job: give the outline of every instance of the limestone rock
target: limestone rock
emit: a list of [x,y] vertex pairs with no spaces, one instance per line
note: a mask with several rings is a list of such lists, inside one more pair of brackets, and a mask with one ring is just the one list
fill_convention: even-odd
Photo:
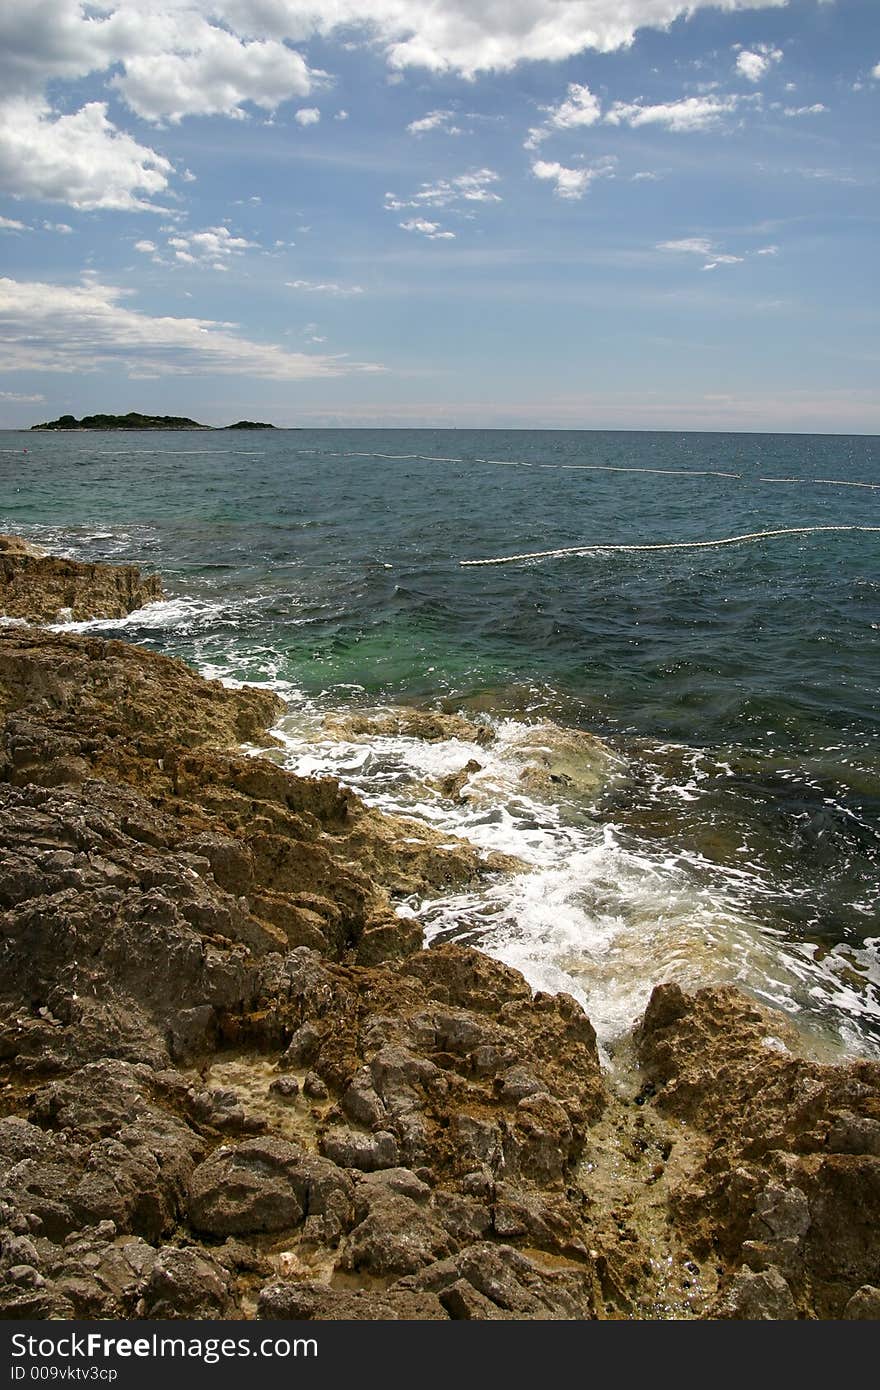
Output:
[[47,556],[13,536],[0,536],[0,610],[8,616],[36,622],[82,621],[93,618],[119,618],[164,597],[159,577],[143,575],[137,567],[87,563]]

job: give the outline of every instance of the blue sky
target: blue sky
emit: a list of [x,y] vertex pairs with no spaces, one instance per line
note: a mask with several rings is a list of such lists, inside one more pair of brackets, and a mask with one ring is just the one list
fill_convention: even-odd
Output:
[[274,0],[33,0],[27,7],[4,6],[0,24],[0,426],[14,427],[69,411],[126,410],[190,414],[211,424],[245,416],[287,425],[426,425],[880,432],[877,259],[880,176],[880,4],[873,0],[509,0]]

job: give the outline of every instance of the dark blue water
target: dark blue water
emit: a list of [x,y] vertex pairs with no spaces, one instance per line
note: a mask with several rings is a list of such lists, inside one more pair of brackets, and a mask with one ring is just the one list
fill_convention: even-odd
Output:
[[[242,434],[0,434],[0,525],[77,557],[131,560],[161,571],[172,601],[104,629],[173,652],[224,678],[271,681],[290,696],[290,765],[336,771],[381,804],[411,809],[458,833],[524,854],[540,871],[492,901],[409,905],[439,930],[469,929],[545,983],[553,972],[618,1022],[653,959],[672,975],[736,978],[793,1012],[810,1011],[850,1046],[865,1045],[877,1025],[878,868],[880,864],[880,532],[880,455],[878,438],[602,432],[299,430]],[[504,750],[465,812],[437,798],[423,748],[367,739],[360,748],[319,737],[327,710],[418,702],[471,712],[499,729]],[[514,775],[522,729],[587,730],[605,740],[627,769],[596,792],[522,801]],[[471,568],[460,561],[584,547],[700,543],[768,530],[831,527],[707,548],[604,550]],[[431,753],[441,772],[467,760],[459,746]],[[750,943],[723,941],[724,926]]]

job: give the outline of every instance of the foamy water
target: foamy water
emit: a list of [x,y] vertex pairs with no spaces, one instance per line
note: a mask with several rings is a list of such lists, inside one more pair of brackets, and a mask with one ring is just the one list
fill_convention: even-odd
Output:
[[[533,988],[573,994],[587,1011],[603,1045],[612,1046],[641,1016],[655,984],[674,980],[689,990],[716,983],[737,983],[761,1000],[792,1015],[819,1046],[873,1054],[880,1052],[864,1033],[865,1022],[880,1022],[876,985],[880,982],[880,938],[869,940],[859,954],[841,946],[819,958],[813,944],[790,942],[744,906],[765,887],[754,869],[723,869],[694,855],[665,852],[601,817],[601,791],[593,808],[596,824],[584,825],[584,802],[544,798],[523,791],[523,777],[543,736],[550,749],[563,730],[505,720],[488,720],[498,735],[490,747],[454,739],[435,743],[400,735],[361,736],[356,740],[326,738],[322,713],[299,706],[272,731],[284,742],[283,765],[300,775],[334,775],[380,810],[416,817],[447,836],[523,860],[529,871],[495,877],[478,891],[405,901],[397,910],[422,922],[428,941],[462,937],[523,972]],[[462,770],[470,760],[481,765],[468,779],[461,804],[444,795],[437,784]],[[609,757],[602,784],[627,782],[626,758]],[[669,796],[696,796],[696,791],[672,783]]]

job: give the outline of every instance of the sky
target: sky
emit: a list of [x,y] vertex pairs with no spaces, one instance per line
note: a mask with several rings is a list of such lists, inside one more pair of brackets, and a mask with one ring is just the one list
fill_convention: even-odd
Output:
[[880,217],[880,0],[392,0],[4,0],[0,5],[0,428],[95,411],[184,414],[213,425],[247,417],[283,425],[759,430],[880,434],[877,247]]

